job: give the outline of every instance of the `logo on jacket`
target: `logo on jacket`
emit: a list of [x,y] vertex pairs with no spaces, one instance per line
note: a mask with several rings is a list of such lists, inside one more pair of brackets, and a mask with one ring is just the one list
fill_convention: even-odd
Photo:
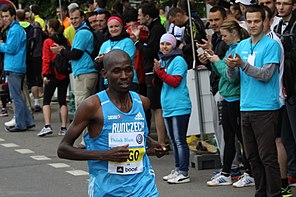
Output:
[[144,120],[144,118],[140,112],[139,111],[135,117],[135,120]]

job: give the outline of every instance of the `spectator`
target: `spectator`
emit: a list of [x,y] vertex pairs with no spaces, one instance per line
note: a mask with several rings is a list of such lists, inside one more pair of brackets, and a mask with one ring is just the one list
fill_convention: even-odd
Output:
[[[202,39],[205,39],[205,32],[202,26],[192,18],[192,27],[190,27],[189,17],[186,14],[182,9],[176,8],[171,8],[168,13],[167,16],[169,22],[174,24],[175,25],[180,27],[184,26],[184,42],[177,47],[183,51],[183,56],[188,65],[189,70],[190,69],[194,67],[193,62],[193,54],[192,50],[196,50],[196,46],[192,46],[190,28],[192,28],[193,32],[193,38],[194,42],[201,43],[202,43]],[[196,65],[200,64],[201,63],[197,62]]]
[[296,106],[296,79],[295,75],[296,71],[295,69],[296,63],[295,59],[296,41],[296,14],[293,10],[295,5],[295,1],[289,0],[276,0],[276,4],[278,15],[283,18],[279,23],[274,29],[275,33],[278,35],[282,42],[284,48],[285,54],[284,65],[283,84],[286,96],[285,105],[283,112],[283,128],[282,137],[283,143],[286,149],[288,158],[288,180],[290,185],[295,186],[296,184],[296,124],[295,120]]
[[50,49],[55,43],[65,47],[65,48],[69,48],[70,45],[67,40],[63,35],[63,27],[57,19],[50,19],[47,26],[47,30],[49,34],[49,38],[44,41],[43,50],[42,48],[43,53],[42,60],[42,72],[44,84],[43,109],[43,113],[45,125],[37,135],[40,137],[42,137],[52,133],[51,120],[51,110],[50,105],[51,99],[56,89],[58,90],[58,100],[60,108],[61,120],[61,127],[57,135],[65,135],[67,128],[67,123],[68,113],[66,99],[67,90],[69,83],[69,76],[64,74],[58,73],[55,68],[52,68],[53,61],[56,57],[56,54],[52,53]]
[[[162,115],[162,112],[160,100],[160,96],[162,84],[161,80],[153,72],[153,66],[154,58],[158,58],[159,44],[160,38],[165,32],[165,28],[161,25],[159,17],[159,13],[154,4],[144,3],[139,7],[138,12],[138,18],[141,24],[146,25],[150,32],[146,43],[139,39],[139,35],[140,31],[133,32],[134,35],[131,37],[133,40],[136,47],[144,57],[144,61],[143,66],[145,70],[145,81],[147,89],[147,96],[151,102],[151,108],[154,113],[155,124],[158,138],[158,142],[162,144],[166,144],[166,134],[165,127]],[[146,114],[148,121],[148,125],[150,125],[150,121],[149,112]]]
[[98,11],[97,14],[97,18],[99,25],[99,31],[103,34],[105,39],[109,38],[108,37],[108,34],[107,21],[110,16],[110,13],[106,10],[100,10],[102,11]]
[[191,103],[188,89],[186,83],[187,83],[186,79],[188,67],[187,63],[181,56],[181,51],[176,46],[176,38],[171,34],[163,34],[160,40],[160,63],[154,58],[154,70],[163,82],[161,93],[161,101],[165,125],[173,148],[175,161],[175,169],[168,175],[162,178],[169,183],[173,184],[186,183],[191,181],[188,173],[189,161],[189,149],[186,140],[187,132],[191,110]]
[[40,9],[38,5],[36,4],[32,4],[30,7],[31,12],[34,14],[34,21],[39,23],[42,28],[43,32],[44,31],[46,30],[46,26],[44,21],[39,15],[40,10],[38,9]]
[[[72,25],[76,29],[76,33],[74,39],[71,50],[68,50],[61,46],[56,44],[51,48],[52,52],[56,54],[60,54],[70,60],[71,60],[71,65],[74,78],[74,89],[75,103],[76,109],[80,104],[80,103],[90,96],[95,94],[97,88],[98,78],[98,72],[93,66],[94,62],[89,54],[94,50],[93,43],[94,38],[92,32],[85,28],[89,28],[84,20],[84,13],[78,8],[73,8],[70,12],[70,17]],[[81,142],[81,147],[84,147],[84,142]]]
[[281,133],[286,131],[282,130],[283,126],[283,112],[286,98],[283,90],[283,83],[284,61],[284,51],[283,46],[280,39],[279,38],[273,30],[271,30],[271,22],[273,17],[273,13],[269,7],[263,6],[264,10],[265,10],[266,18],[264,24],[264,33],[269,37],[275,40],[280,45],[281,49],[281,55],[279,71],[279,99],[281,104],[281,108],[279,111],[279,118],[278,129],[276,137],[276,144],[278,156],[278,161],[280,169],[282,184],[281,191],[281,195],[284,196],[292,196],[292,192],[290,187],[288,183],[287,172],[287,154],[284,146],[282,142]]
[[59,7],[56,8],[56,15],[57,17],[64,27],[65,30],[67,28],[71,25],[71,21],[69,17],[68,16],[68,11],[67,7],[62,5],[61,8]]
[[14,127],[7,127],[6,129],[11,132],[18,132],[25,131],[35,126],[33,118],[22,96],[22,81],[24,78],[26,71],[26,61],[25,63],[26,55],[26,37],[25,33],[23,29],[15,19],[16,13],[15,9],[11,6],[4,6],[2,10],[2,17],[5,25],[9,27],[9,33],[5,42],[0,43],[0,52],[4,53],[4,70],[7,74],[10,95],[13,100],[15,107],[15,121],[16,123]]
[[[223,167],[222,171],[218,174],[213,176],[210,181],[207,182],[207,186],[232,185],[231,169],[234,158],[235,159],[237,138],[242,145],[242,148],[244,149],[242,136],[241,132],[240,115],[240,88],[239,79],[234,80],[230,80],[226,75],[227,65],[224,59],[220,61],[220,58],[211,51],[209,49],[208,53],[212,56],[207,56],[203,53],[199,54],[199,58],[203,62],[210,60],[213,71],[220,77],[218,89],[219,93],[223,96],[222,107],[222,115],[223,137],[225,144],[223,156]],[[220,28],[220,32],[222,40],[226,43],[229,47],[225,55],[225,59],[230,55],[234,56],[236,48],[239,42],[247,37],[248,37],[248,33],[243,29],[240,26],[236,21],[232,20],[224,20]],[[243,149],[242,159],[244,167],[246,170],[245,172],[236,183],[232,183],[234,187],[243,187],[255,185],[254,179],[252,176],[250,165],[245,156],[245,151]]]
[[[112,16],[108,19],[107,23],[109,34],[109,39],[103,43],[100,49],[99,54],[99,61],[102,62],[104,55],[112,50],[116,49],[120,49],[126,52],[130,57],[132,61],[134,64],[134,60],[136,49],[133,42],[129,37],[127,33],[124,28],[122,19],[118,16]],[[130,89],[138,93],[139,89],[138,79],[136,73],[136,71],[134,74],[133,83]],[[107,85],[107,81],[105,81],[105,85]]]
[[265,19],[265,12],[263,8],[257,5],[253,5],[248,8],[246,12],[246,20],[251,38],[243,40],[237,45],[235,57],[228,56],[226,60],[228,67],[227,73],[231,80],[240,77],[241,91],[240,109],[241,113],[242,132],[247,159],[249,160],[255,180],[256,192],[255,196],[281,196],[281,182],[279,166],[277,159],[277,152],[275,143],[278,120],[278,109],[280,108],[279,95],[279,78],[278,71],[280,60],[281,50],[279,44],[274,40],[266,36],[263,31],[264,27],[263,23]]

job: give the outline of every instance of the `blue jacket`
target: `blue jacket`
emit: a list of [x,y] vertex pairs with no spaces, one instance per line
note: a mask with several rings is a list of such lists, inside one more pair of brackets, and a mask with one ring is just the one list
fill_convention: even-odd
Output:
[[7,71],[19,73],[26,73],[26,35],[24,30],[20,25],[18,21],[14,20],[9,26],[9,29],[7,35],[6,43],[0,43],[0,52],[4,53],[4,70]]

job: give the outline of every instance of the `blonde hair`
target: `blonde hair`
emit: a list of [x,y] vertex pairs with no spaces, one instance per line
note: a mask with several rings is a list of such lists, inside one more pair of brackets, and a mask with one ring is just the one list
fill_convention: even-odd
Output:
[[235,20],[227,19],[226,20],[225,19],[220,27],[220,29],[224,29],[230,32],[237,31],[239,36],[241,40],[246,38],[250,36],[249,35],[247,31],[238,24]]

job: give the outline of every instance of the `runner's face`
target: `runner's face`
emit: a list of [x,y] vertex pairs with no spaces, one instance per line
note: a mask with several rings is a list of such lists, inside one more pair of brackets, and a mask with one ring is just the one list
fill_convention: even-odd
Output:
[[109,87],[110,88],[116,91],[121,92],[128,92],[131,86],[134,74],[133,71],[133,67],[130,60],[123,60],[121,61],[116,61],[115,65],[111,65],[109,69],[106,74],[108,79]]

